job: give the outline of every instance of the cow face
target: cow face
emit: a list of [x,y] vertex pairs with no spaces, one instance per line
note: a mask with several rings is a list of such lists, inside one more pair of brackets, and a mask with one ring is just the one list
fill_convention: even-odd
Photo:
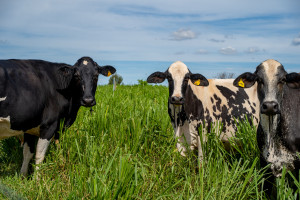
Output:
[[258,84],[257,89],[258,95],[261,105],[260,113],[270,116],[280,114],[280,106],[282,101],[283,95],[283,85],[285,84],[291,88],[300,88],[300,75],[296,73],[291,73],[289,74],[285,71],[283,66],[278,62],[274,60],[266,60],[257,67],[255,73],[250,73],[248,72],[241,75],[235,79],[234,84],[235,86],[244,88],[248,88],[254,85],[256,81]]
[[116,71],[115,67],[109,66],[105,66],[101,67],[89,57],[84,57],[80,59],[79,59],[74,66],[75,68],[74,78],[75,84],[77,89],[81,91],[81,105],[83,106],[90,107],[95,105],[96,103],[95,98],[95,94],[97,86],[98,77],[99,73],[105,76],[110,76],[110,75],[115,73]]
[[161,83],[166,79],[168,80],[169,86],[169,102],[172,104],[176,105],[180,105],[184,104],[185,99],[184,98],[186,90],[188,83],[189,79],[194,85],[201,86],[208,86],[208,81],[205,77],[200,74],[192,74],[184,63],[177,61],[170,66],[166,72],[155,72],[148,77],[147,80],[148,83]]

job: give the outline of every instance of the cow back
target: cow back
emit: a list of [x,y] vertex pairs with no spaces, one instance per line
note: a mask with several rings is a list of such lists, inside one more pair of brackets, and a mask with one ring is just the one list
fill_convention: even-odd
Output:
[[223,123],[223,131],[225,139],[232,136],[232,133],[236,131],[236,124],[235,119],[245,119],[245,116],[247,116],[249,120],[253,119],[254,124],[257,125],[259,117],[259,102],[257,97],[256,86],[248,89],[239,89],[233,86],[233,79],[209,79],[209,86],[205,87],[197,86],[189,82],[186,96],[185,110],[188,117],[191,121],[195,121],[201,124],[205,121],[208,130],[206,131],[210,132],[211,124],[218,121]]

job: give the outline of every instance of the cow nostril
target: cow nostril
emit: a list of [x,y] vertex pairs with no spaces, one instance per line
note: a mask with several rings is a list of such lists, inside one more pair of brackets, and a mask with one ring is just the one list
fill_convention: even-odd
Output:
[[267,109],[267,105],[265,104],[262,105],[263,110],[266,110]]
[[266,101],[268,102],[264,102],[262,105],[261,109],[261,113],[269,115],[274,115],[279,113],[279,106],[277,102],[273,101]]

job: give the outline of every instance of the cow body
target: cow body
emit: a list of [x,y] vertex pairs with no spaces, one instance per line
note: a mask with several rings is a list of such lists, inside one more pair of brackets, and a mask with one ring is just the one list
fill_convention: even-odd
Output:
[[[211,132],[212,128],[220,128],[222,123],[222,130],[220,130],[220,138],[226,148],[229,146],[229,139],[233,137],[237,129],[236,124],[238,120],[244,120],[246,115],[251,123],[253,118],[254,125],[258,125],[258,112],[259,104],[255,89],[246,90],[236,89],[233,85],[233,79],[210,79],[208,87],[202,87],[196,86],[190,82],[186,91],[184,105],[178,110],[177,106],[169,103],[169,114],[175,132],[175,136],[179,138],[179,142],[177,146],[182,155],[186,154],[187,150],[183,144],[186,142],[191,150],[198,149],[199,156],[202,157],[202,150],[199,139],[198,129],[201,124],[204,127],[202,135],[203,140],[205,143],[207,133]],[[174,110],[178,122],[175,123]]]
[[58,137],[58,132],[61,120],[64,120],[64,127],[68,127],[72,125],[76,118],[80,106],[92,107],[96,103],[94,97],[99,73],[106,75],[115,73],[115,69],[110,66],[101,67],[89,57],[83,57],[73,66],[61,63],[55,63],[39,60],[0,60],[0,139],[22,134],[25,133],[23,154],[24,158],[21,173],[26,176],[28,169],[28,165],[33,155],[35,143],[34,141],[36,136],[39,138],[36,151],[36,164],[42,163],[51,138],[55,135]]
[[[198,80],[190,79],[184,83],[185,77],[190,77],[193,75],[182,62],[174,62],[164,74],[172,74],[175,70],[171,69],[179,65],[177,73],[168,78],[169,82],[169,93],[168,110],[172,125],[174,129],[175,136],[178,140],[177,147],[181,155],[185,156],[188,150],[198,150],[198,155],[201,160],[203,154],[198,130],[199,126],[204,124],[202,136],[204,143],[206,139],[205,134],[211,131],[212,126],[218,125],[220,123],[224,124],[221,133],[220,138],[226,146],[229,144],[229,138],[233,136],[236,129],[236,119],[244,119],[246,114],[249,120],[253,119],[256,125],[258,122],[258,113],[259,103],[255,89],[246,90],[238,89],[233,86],[233,79],[215,79],[207,80],[203,78]],[[148,77],[148,82],[156,82],[152,80],[155,73]],[[177,88],[173,87],[177,84]],[[177,99],[179,102],[173,101]],[[205,84],[201,85],[202,81]]]
[[[241,87],[237,82],[243,82],[242,86],[246,88],[252,87],[257,87],[257,91],[259,99],[261,105],[260,110],[260,122],[257,133],[257,140],[261,155],[260,154],[260,159],[262,167],[270,164],[270,169],[274,176],[269,179],[272,183],[275,177],[281,177],[284,165],[288,170],[300,169],[300,161],[297,155],[300,151],[300,74],[296,73],[287,73],[282,65],[277,61],[271,59],[263,62],[257,67],[255,72],[253,73],[248,72],[241,75],[234,81],[234,86]],[[266,189],[271,193],[271,187],[267,182],[265,190]],[[258,85],[253,86],[254,82]]]

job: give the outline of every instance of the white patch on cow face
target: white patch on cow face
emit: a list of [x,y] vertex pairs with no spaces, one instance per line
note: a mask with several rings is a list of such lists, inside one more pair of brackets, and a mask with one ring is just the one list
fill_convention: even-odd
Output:
[[182,91],[182,84],[186,74],[190,72],[189,71],[186,65],[183,63],[179,61],[178,61],[174,63],[169,67],[168,71],[171,75],[174,82],[174,90],[172,95],[171,96],[181,97],[183,96]]
[[2,97],[2,99],[0,96],[0,102],[3,101],[7,100],[6,99],[6,97]]
[[268,102],[273,101],[278,103],[276,95],[277,93],[278,87],[277,89],[278,76],[277,78],[278,70],[278,66],[282,65],[278,62],[274,60],[268,60],[262,63],[262,64],[264,71],[264,75],[263,79],[264,83],[263,87],[264,87],[265,98],[264,98],[263,102]]
[[88,61],[84,60],[83,63],[85,65],[89,64],[88,63]]

